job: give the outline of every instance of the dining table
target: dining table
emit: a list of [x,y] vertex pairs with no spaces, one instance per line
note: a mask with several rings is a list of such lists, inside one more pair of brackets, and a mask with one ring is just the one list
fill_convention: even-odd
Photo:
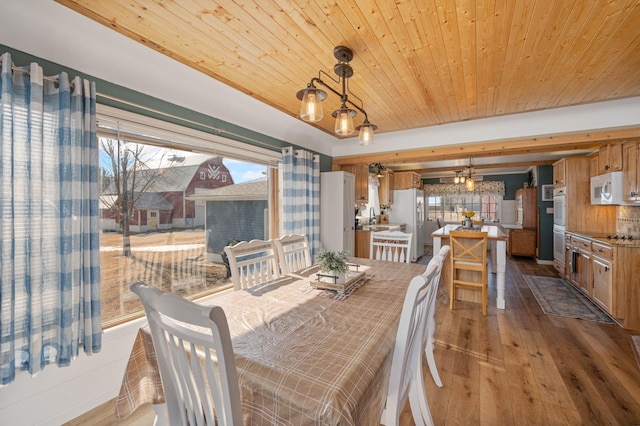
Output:
[[[223,292],[200,303],[221,306],[227,316],[241,393],[244,425],[378,425],[385,403],[391,364],[397,329],[408,284],[413,277],[425,272],[426,265],[351,258],[350,274],[359,279],[345,291],[318,289],[318,266],[313,266],[246,289]],[[125,418],[143,404],[152,403],[159,407],[163,406],[162,388],[149,331],[143,328],[138,332],[124,376],[120,393],[116,401],[116,417]]]
[[[491,261],[491,271],[496,274],[496,308],[505,310],[506,255],[508,238],[508,234],[498,225],[485,224],[466,228],[459,224],[447,224],[432,233],[433,241],[433,252],[438,253],[441,247],[449,244],[449,232],[454,231],[477,232],[487,232],[489,247],[489,257]],[[462,300],[474,302],[480,302],[480,297],[479,292],[467,289],[458,289],[456,295],[456,300]],[[441,280],[444,288],[449,292],[451,280],[450,263],[451,259],[447,259],[444,266]]]

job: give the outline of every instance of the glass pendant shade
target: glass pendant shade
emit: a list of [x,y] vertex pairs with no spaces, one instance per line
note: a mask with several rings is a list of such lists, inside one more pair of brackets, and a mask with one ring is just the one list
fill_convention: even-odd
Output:
[[332,115],[336,118],[334,130],[337,135],[342,136],[348,136],[354,133],[354,129],[353,116],[355,116],[355,111],[347,108],[343,105],[341,109],[334,111]]
[[373,143],[375,126],[369,123],[365,122],[360,126],[358,126],[359,132],[359,141],[358,139],[359,144],[365,146],[369,145]]
[[466,184],[465,184],[468,191],[473,191],[475,188],[475,184],[474,180],[470,177],[466,180]]
[[459,180],[459,183],[464,184],[466,179],[464,176],[461,176]]
[[303,93],[301,102],[300,115],[301,119],[308,122],[319,122],[323,117],[323,111],[322,100],[326,97],[326,93],[320,90],[313,88],[306,88]]

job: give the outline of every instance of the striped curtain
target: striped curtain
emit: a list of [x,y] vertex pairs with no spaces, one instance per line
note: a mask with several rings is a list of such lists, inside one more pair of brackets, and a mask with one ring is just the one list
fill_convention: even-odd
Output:
[[295,150],[291,147],[283,148],[283,160],[281,168],[282,184],[281,182],[282,196],[281,204],[282,208],[280,228],[281,235],[296,234],[306,234],[309,241],[312,258],[314,258],[320,246],[320,173],[319,156],[304,150]]
[[17,370],[24,370],[34,375],[50,363],[67,367],[82,347],[85,353],[98,352],[101,348],[98,188],[98,151],[96,135],[96,84],[77,77],[70,82],[66,73],[51,77],[44,77],[42,68],[35,64],[21,68],[14,67],[9,53],[0,56],[1,73],[0,151],[0,384],[5,385],[13,381]]

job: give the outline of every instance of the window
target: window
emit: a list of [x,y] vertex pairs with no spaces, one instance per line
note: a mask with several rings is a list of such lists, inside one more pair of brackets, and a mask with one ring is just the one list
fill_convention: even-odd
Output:
[[[128,289],[131,282],[140,281],[163,290],[194,297],[217,291],[231,286],[222,256],[223,248],[230,240],[263,239],[268,235],[268,220],[265,211],[268,207],[268,194],[267,167],[274,162],[266,155],[260,164],[243,158],[222,156],[197,147],[197,142],[189,151],[178,149],[185,147],[184,137],[175,147],[171,144],[176,128],[169,129],[160,146],[156,137],[144,136],[146,128],[142,123],[117,122],[119,140],[105,123],[115,123],[98,115],[99,156],[100,162],[100,213],[101,233],[100,242],[102,307],[103,327],[117,324],[142,313],[142,307],[137,297]],[[255,181],[263,181],[264,199],[247,201],[242,198],[243,185],[251,186],[248,191],[255,191]],[[216,197],[216,191],[231,185],[237,185],[233,192],[239,198],[234,200],[227,194]],[[205,179],[209,170],[221,179]],[[158,135],[159,124],[151,129]],[[261,157],[253,152],[257,161]],[[214,144],[212,149],[220,148]]]
[[460,222],[464,219],[460,213],[464,210],[472,210],[476,212],[475,220],[483,220],[493,222],[500,222],[500,208],[503,196],[495,195],[469,194],[448,194],[446,195],[433,195],[428,197],[427,205],[428,209],[428,218],[432,220],[440,219],[446,222]]
[[206,172],[202,171],[200,173],[200,180],[205,180],[206,178]]

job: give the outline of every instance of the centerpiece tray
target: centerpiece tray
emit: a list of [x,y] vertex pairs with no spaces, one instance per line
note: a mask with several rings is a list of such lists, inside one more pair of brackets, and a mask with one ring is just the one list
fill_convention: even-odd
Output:
[[322,282],[317,278],[310,282],[311,287],[316,289],[336,291],[340,294],[343,294],[349,291],[352,287],[360,282],[365,276],[365,271],[348,271],[345,282],[341,284],[326,282]]

